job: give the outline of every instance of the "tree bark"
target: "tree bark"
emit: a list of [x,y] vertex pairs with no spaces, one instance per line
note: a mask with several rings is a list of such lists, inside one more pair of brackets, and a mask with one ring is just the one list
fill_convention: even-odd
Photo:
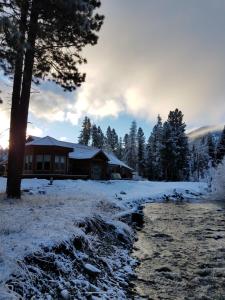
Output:
[[10,130],[10,138],[8,160],[8,166],[7,189],[7,197],[20,197],[20,193],[18,193],[17,188],[19,184],[18,164],[17,148],[18,140],[17,134],[18,122],[18,116],[20,101],[21,90],[23,70],[24,56],[24,48],[27,19],[29,5],[28,1],[24,1],[21,8],[20,25],[20,37],[16,59],[15,66],[14,80],[13,84],[12,101],[11,107]]
[[[7,196],[10,198],[21,198],[21,182],[22,178],[24,157],[26,137],[27,123],[29,106],[31,85],[35,51],[35,43],[37,34],[38,26],[38,4],[39,0],[33,0],[31,10],[29,26],[27,43],[28,45],[25,53],[23,74],[22,81],[22,89],[20,81],[20,99],[19,104],[16,109],[15,113],[12,114],[13,120],[10,122],[14,125],[10,131],[10,137],[11,155],[9,158],[10,169],[8,173],[7,192]],[[14,168],[11,167],[14,165]]]

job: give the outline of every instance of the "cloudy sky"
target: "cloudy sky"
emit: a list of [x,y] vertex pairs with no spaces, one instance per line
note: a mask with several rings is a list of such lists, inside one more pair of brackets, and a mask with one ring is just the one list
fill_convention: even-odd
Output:
[[[87,75],[86,83],[75,93],[66,94],[52,84],[46,84],[33,90],[30,109],[29,123],[29,133],[40,135],[51,135],[58,138],[76,141],[80,128],[80,124],[84,115],[88,115],[104,129],[109,125],[116,128],[119,134],[123,135],[129,127],[132,120],[136,119],[139,125],[143,127],[147,137],[150,132],[158,113],[165,119],[169,111],[177,107],[183,111],[189,129],[205,125],[225,124],[225,0],[102,0],[102,6],[101,11],[106,17],[104,25],[99,35],[99,42],[97,46],[85,49],[85,55],[88,59],[88,64],[83,68]],[[8,99],[0,109],[0,143],[6,144],[8,123],[9,103]],[[8,87],[7,83],[0,86]]]

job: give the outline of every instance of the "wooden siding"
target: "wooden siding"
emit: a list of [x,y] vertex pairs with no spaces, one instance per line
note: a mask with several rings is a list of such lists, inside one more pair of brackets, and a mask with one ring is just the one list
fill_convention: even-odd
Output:
[[[98,179],[107,179],[107,158],[104,154],[100,153],[91,159],[69,159],[69,155],[70,149],[61,147],[53,146],[39,146],[31,145],[25,147],[25,156],[24,163],[27,155],[32,156],[32,166],[30,170],[26,169],[23,173],[23,177],[29,178],[33,177],[44,178],[51,178],[49,177],[58,178],[71,178],[75,179],[80,178],[87,179],[85,178]],[[50,155],[50,167],[48,170],[40,169],[42,170],[37,169],[37,155]],[[55,169],[55,156],[64,156],[66,164],[64,171]],[[96,165],[99,172],[100,172],[98,177],[93,171],[94,167],[96,171]]]
[[109,165],[108,168],[108,174],[110,178],[111,176],[111,174],[114,173],[118,173],[120,174],[122,179],[132,179],[133,175],[133,174],[132,170],[129,169],[122,166],[116,165]]
[[[91,159],[69,159],[69,174],[79,175],[86,176],[91,179],[107,179],[107,158],[100,154]],[[100,172],[99,177],[94,176],[93,169],[95,166],[99,166]]]
[[[32,166],[31,170],[25,170],[24,168],[24,175],[39,174],[45,175],[50,174],[58,174],[62,175],[64,174],[68,174],[68,154],[70,151],[70,149],[61,147],[51,146],[36,146],[30,145],[32,146],[26,146],[25,151],[25,157],[30,154],[32,157]],[[37,155],[50,155],[50,166],[49,170],[43,170],[45,169],[38,170],[37,167]],[[57,170],[55,167],[55,156],[61,156],[65,157],[65,169],[63,170]],[[25,163],[25,158],[24,161]]]

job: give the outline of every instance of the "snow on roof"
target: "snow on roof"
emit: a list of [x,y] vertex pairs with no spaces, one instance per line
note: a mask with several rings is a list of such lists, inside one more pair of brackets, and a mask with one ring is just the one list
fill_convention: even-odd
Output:
[[88,149],[87,147],[81,148],[83,147],[76,147],[75,145],[74,150],[74,152],[69,153],[69,158],[74,159],[90,159],[97,155],[99,153],[103,153],[108,159],[108,157],[103,151],[99,149],[89,147],[91,148]]
[[96,148],[80,144],[67,142],[60,141],[53,138],[49,136],[47,136],[43,138],[36,138],[33,142],[29,142],[25,145],[50,146],[56,146],[74,149],[72,150],[74,151],[69,153],[69,158],[74,159],[90,159],[97,155],[97,154],[101,152],[102,153],[107,157],[109,161],[108,162],[109,165],[118,165],[124,167],[128,169],[133,170],[132,168],[131,168],[122,161],[117,158],[113,153],[109,153],[103,150]]
[[49,136],[47,136],[42,138],[37,138],[30,142],[26,143],[26,146],[34,145],[39,146],[55,146],[67,148],[74,148],[68,145],[66,145],[66,143],[55,139]]
[[108,164],[113,165],[118,165],[124,167],[128,169],[133,170],[132,168],[127,165],[122,161],[117,158],[113,153],[109,153],[105,152],[106,156],[110,159],[109,160]]

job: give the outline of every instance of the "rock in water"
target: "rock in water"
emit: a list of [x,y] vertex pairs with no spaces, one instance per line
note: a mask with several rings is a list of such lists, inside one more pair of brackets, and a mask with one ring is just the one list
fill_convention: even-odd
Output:
[[64,300],[69,300],[70,298],[70,296],[68,290],[65,289],[61,291],[61,295]]

